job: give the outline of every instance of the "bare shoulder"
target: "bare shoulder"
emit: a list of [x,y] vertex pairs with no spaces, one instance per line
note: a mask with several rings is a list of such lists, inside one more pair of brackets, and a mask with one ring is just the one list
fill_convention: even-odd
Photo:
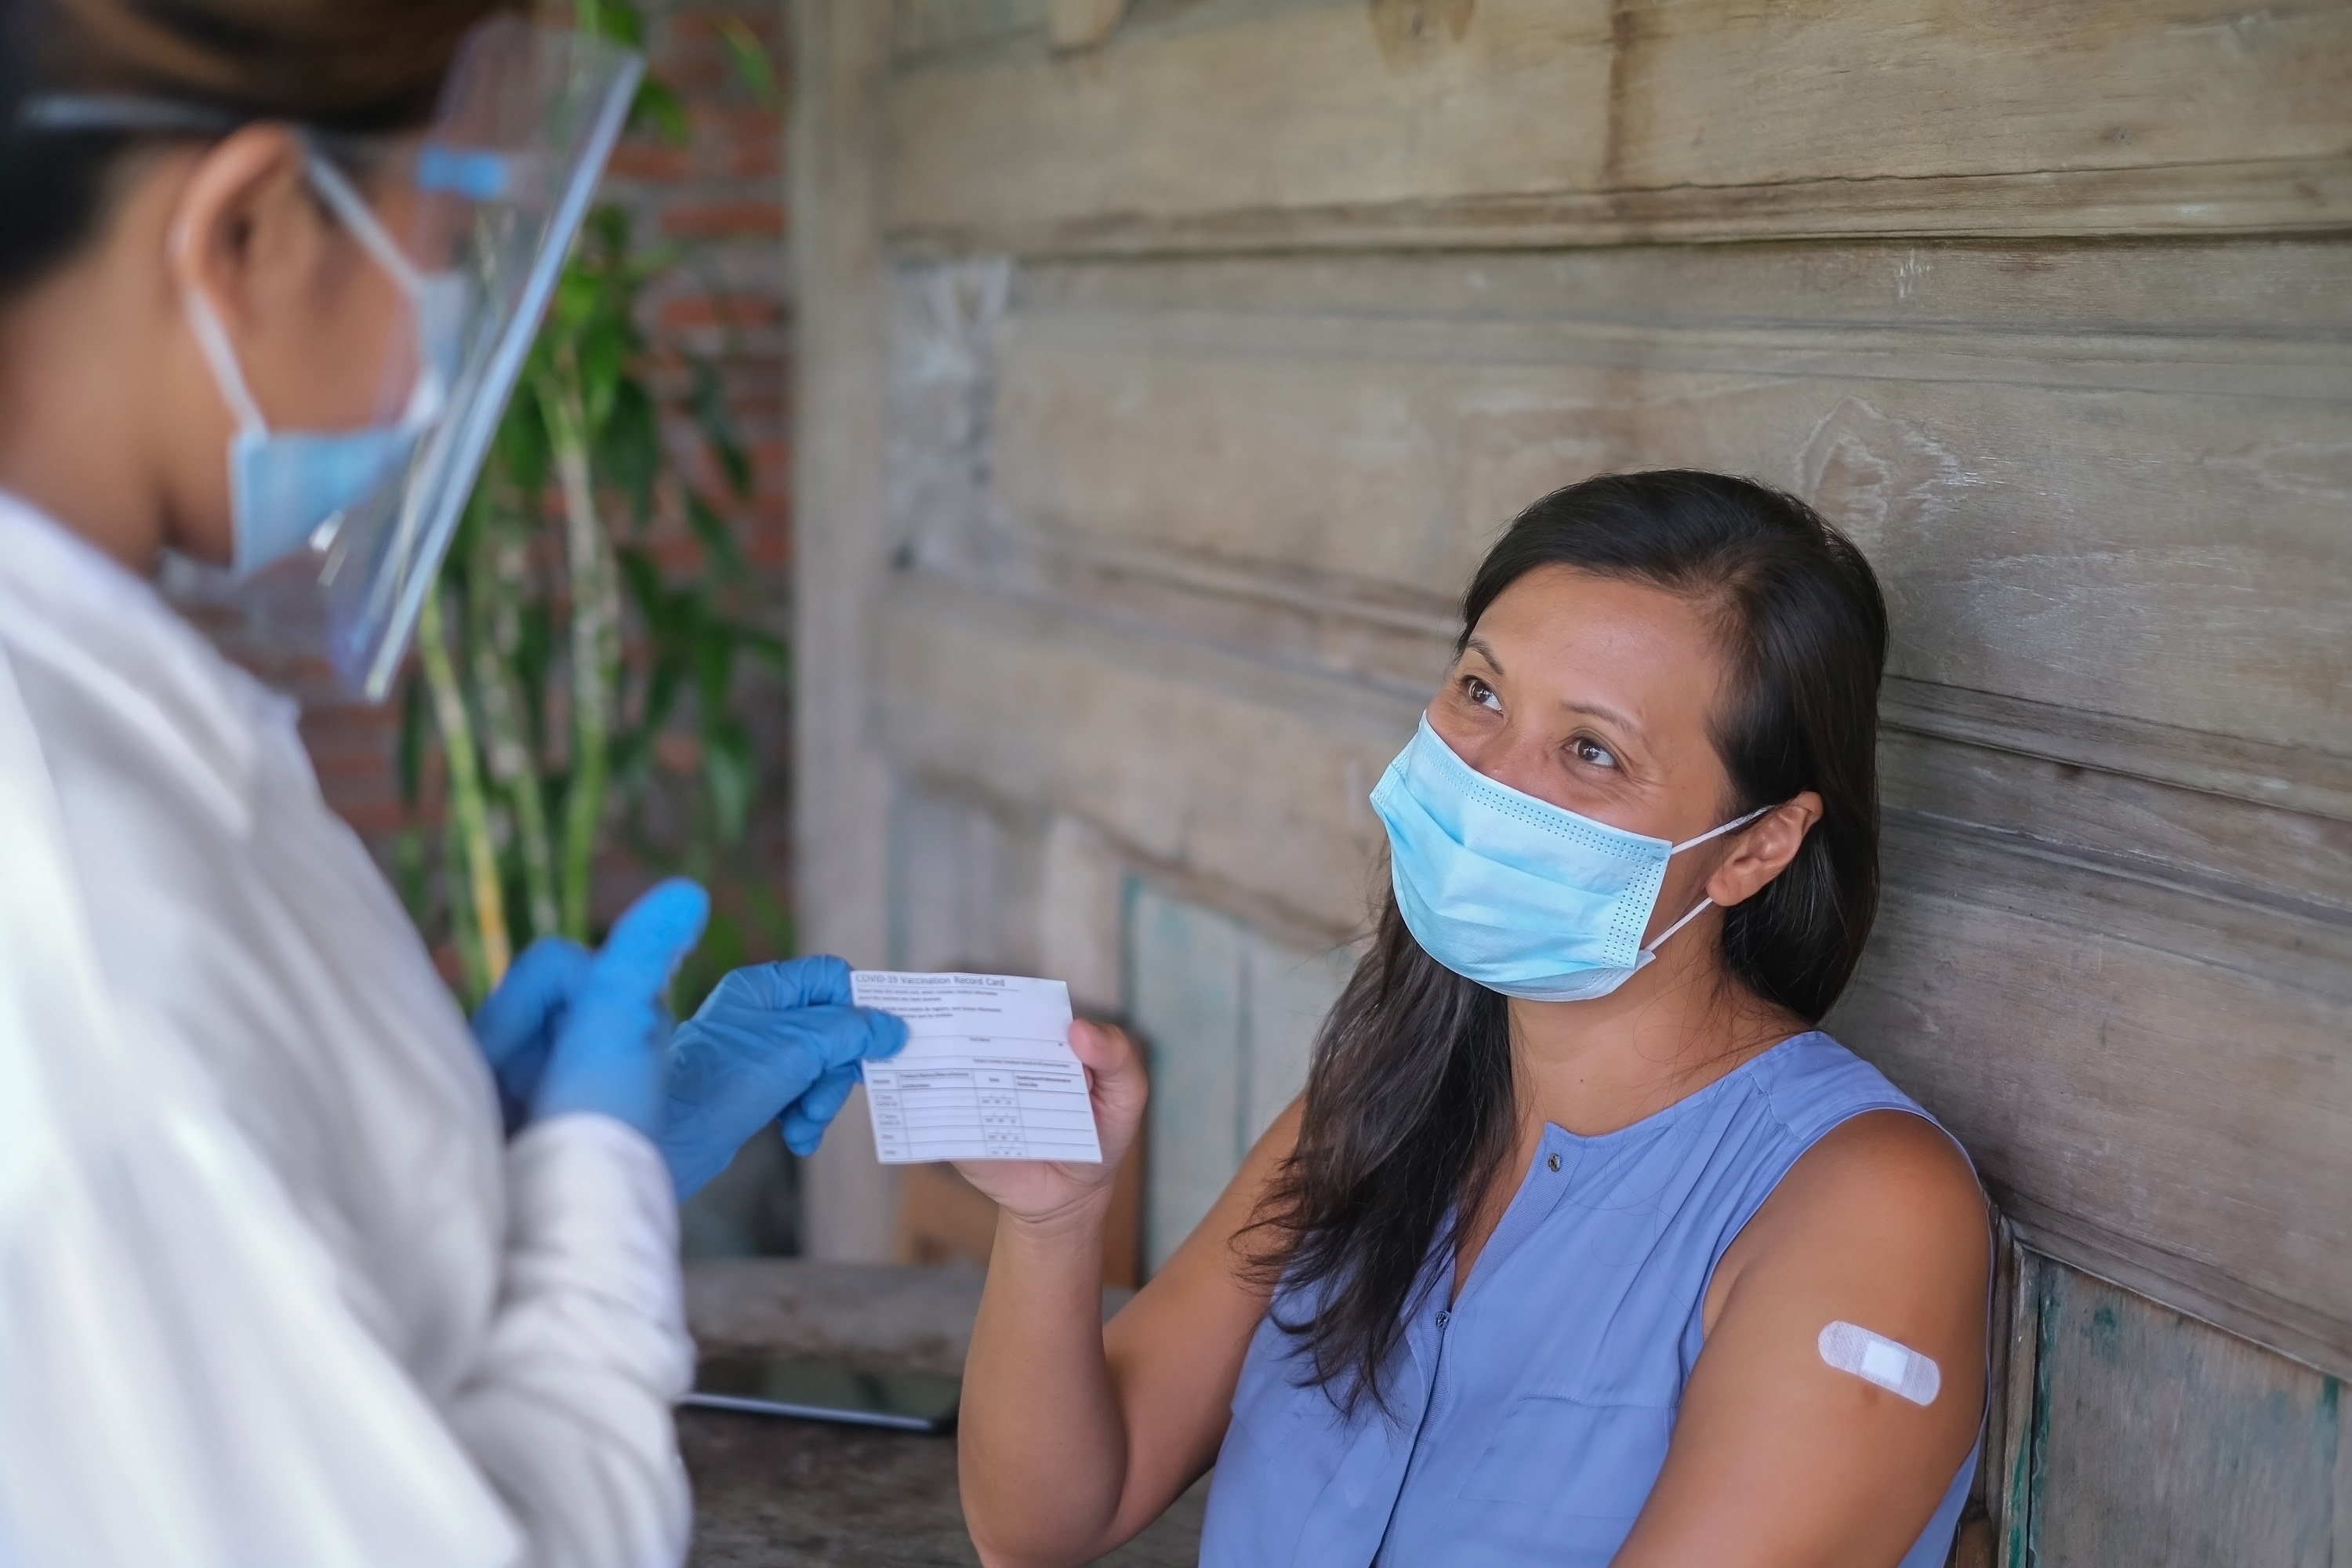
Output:
[[1800,1158],[1725,1255],[1707,1304],[1710,1322],[1745,1279],[1752,1287],[1779,1277],[1838,1276],[1873,1280],[1870,1295],[1924,1293],[1934,1296],[1981,1295],[1990,1261],[1990,1214],[1970,1164],[1948,1134],[1921,1116],[1890,1109],[1855,1116],[1826,1133]]
[[1822,1202],[1908,1210],[1920,1204],[1956,1205],[1979,1212],[1983,1206],[1979,1186],[1971,1166],[1949,1135],[1924,1116],[1891,1109],[1865,1112],[1848,1119],[1822,1136],[1799,1159],[1775,1195],[1807,1205]]
[[1980,1252],[1986,1242],[1988,1216],[1982,1192],[1969,1163],[1950,1137],[1925,1117],[1891,1109],[1860,1114],[1833,1128],[1801,1157],[1757,1216],[1792,1235],[1857,1236],[1882,1243],[1902,1237],[1920,1246],[1963,1245]]

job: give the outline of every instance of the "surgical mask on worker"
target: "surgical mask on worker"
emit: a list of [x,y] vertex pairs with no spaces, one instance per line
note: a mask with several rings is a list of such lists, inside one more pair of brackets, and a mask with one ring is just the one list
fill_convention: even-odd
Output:
[[1535,1001],[1582,1001],[1609,994],[1654,959],[1656,948],[1712,903],[1705,898],[1645,948],[1643,943],[1671,856],[1751,823],[1772,808],[1767,806],[1680,844],[1627,832],[1517,791],[1478,773],[1438,737],[1423,717],[1412,739],[1389,767],[1370,799],[1389,832],[1393,889],[1406,925],[1427,954],[1448,969],[1503,994]]
[[[262,615],[281,647],[310,633],[343,687],[372,701],[388,696],[491,445],[643,71],[641,58],[602,38],[501,13],[475,25],[457,53],[433,121],[419,134],[360,137],[304,130],[310,185],[404,293],[413,312],[419,369],[411,385],[391,387],[372,425],[345,432],[305,428],[299,411],[278,410],[284,428],[272,428],[255,404],[210,300],[192,292],[185,310],[239,426],[228,454],[235,523],[233,565],[226,572],[175,560],[173,586],[187,597]],[[129,132],[225,137],[245,121],[215,105],[92,91],[31,98],[19,109],[17,131],[62,136]],[[367,206],[343,171],[366,168],[371,188],[401,195],[392,223]]]
[[458,366],[468,287],[465,275],[451,270],[424,275],[410,262],[340,171],[314,152],[307,159],[307,177],[331,211],[407,299],[416,341],[416,374],[399,419],[345,431],[272,430],[257,406],[215,310],[201,289],[190,289],[183,302],[193,332],[237,426],[228,447],[234,574],[243,579],[306,546],[326,550],[347,512],[403,473],[420,439],[446,407]]

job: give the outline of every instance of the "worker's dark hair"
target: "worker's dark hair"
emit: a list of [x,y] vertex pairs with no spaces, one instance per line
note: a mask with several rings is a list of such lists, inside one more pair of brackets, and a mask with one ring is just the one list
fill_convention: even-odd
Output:
[[0,0],[0,299],[19,291],[71,256],[101,225],[117,169],[138,146],[215,132],[58,129],[27,125],[21,111],[27,101],[52,93],[114,94],[151,98],[216,110],[228,122],[284,120],[356,135],[402,129],[428,119],[460,37],[481,17],[508,6],[504,0]]
[[[1800,500],[1749,480],[1678,469],[1595,478],[1550,494],[1523,511],[1488,554],[1465,593],[1459,652],[1490,605],[1528,572],[1554,565],[1659,587],[1707,607],[1730,675],[1711,737],[1731,783],[1725,819],[1817,791],[1824,808],[1790,865],[1754,896],[1724,912],[1720,965],[1728,981],[1809,1022],[1818,1022],[1843,991],[1861,955],[1877,903],[1876,700],[1889,636],[1883,595],[1862,552]],[[1255,1218],[1258,1275],[1289,1289],[1276,1315],[1303,1353],[1304,1375],[1349,1412],[1366,1394],[1380,1405],[1381,1379],[1429,1268],[1447,1282],[1463,1228],[1478,1214],[1516,1142],[1517,1121],[1507,998],[1441,966],[1415,941],[1389,894],[1371,945],[1320,1030],[1297,1141]]]

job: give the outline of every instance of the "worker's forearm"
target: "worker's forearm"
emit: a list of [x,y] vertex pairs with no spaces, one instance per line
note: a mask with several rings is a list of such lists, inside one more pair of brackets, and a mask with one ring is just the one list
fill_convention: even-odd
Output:
[[609,1117],[578,1114],[534,1123],[509,1146],[510,1230],[500,1304],[478,1361],[446,1405],[443,1415],[500,1495],[527,1542],[526,1561],[551,1568],[677,1563],[691,1532],[690,1498],[677,1461],[672,1406],[691,1382],[694,1348],[685,1333],[677,1263],[676,1206],[667,1170],[651,1142]]
[[1129,1436],[1104,1353],[1101,1311],[1103,1237],[1108,1192],[1042,1222],[1001,1215],[966,1369],[959,1445],[961,1493],[967,1524],[989,1568],[1044,1568],[1086,1561],[1097,1553],[1118,1511],[1128,1475]]

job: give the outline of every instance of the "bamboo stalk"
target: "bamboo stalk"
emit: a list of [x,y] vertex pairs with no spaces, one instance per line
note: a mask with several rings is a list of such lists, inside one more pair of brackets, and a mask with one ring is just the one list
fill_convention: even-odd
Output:
[[609,546],[597,516],[578,372],[569,354],[562,354],[539,389],[565,511],[567,552],[572,597],[571,626],[573,729],[572,778],[565,809],[561,914],[562,933],[583,942],[590,941],[590,885],[605,793],[618,647],[617,590]]
[[467,853],[462,836],[452,823],[445,823],[440,837],[443,865],[442,880],[447,894],[449,935],[459,957],[461,994],[468,1009],[478,1006],[491,989],[478,925],[473,917],[471,900],[467,895]]
[[460,954],[468,984],[478,997],[486,995],[502,978],[512,957],[492,838],[469,717],[446,645],[438,592],[425,595],[418,628],[419,650],[443,742],[450,793],[450,825],[462,850],[464,880],[452,878],[453,914],[462,889],[471,920],[456,921]]
[[504,795],[511,810],[531,936],[553,935],[560,928],[545,803],[534,758],[523,731],[520,695],[513,661],[520,636],[516,601],[524,585],[524,564],[518,542],[495,528],[486,514],[478,531],[467,575],[469,586],[467,649],[470,676],[486,737],[485,752],[490,776]]

